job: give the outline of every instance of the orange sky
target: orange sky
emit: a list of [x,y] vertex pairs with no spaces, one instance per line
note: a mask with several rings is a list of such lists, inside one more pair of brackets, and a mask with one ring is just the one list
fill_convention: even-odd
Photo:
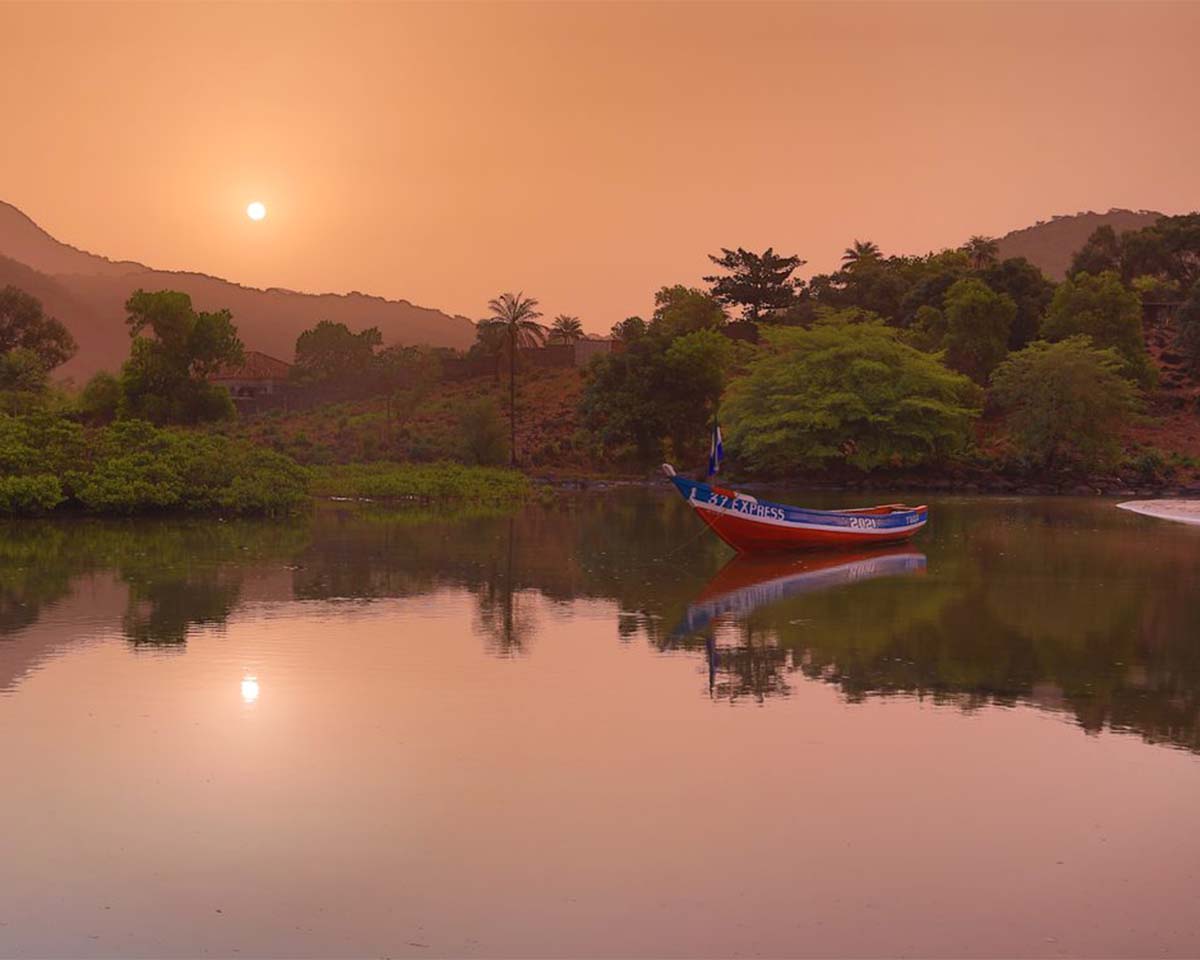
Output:
[[[774,246],[827,270],[853,237],[874,239],[887,251],[920,251],[957,243],[974,232],[999,234],[1057,213],[1122,206],[1179,212],[1199,207],[1200,4],[640,5],[553,5],[0,5],[0,192],[59,238],[89,250],[167,268],[200,270],[246,283],[315,291],[356,289],[479,317],[491,295],[518,287],[541,298],[545,312],[579,314],[589,330],[603,331],[627,313],[647,313],[658,285],[698,281],[717,246]],[[253,225],[243,211],[252,198],[268,204],[268,220]]]

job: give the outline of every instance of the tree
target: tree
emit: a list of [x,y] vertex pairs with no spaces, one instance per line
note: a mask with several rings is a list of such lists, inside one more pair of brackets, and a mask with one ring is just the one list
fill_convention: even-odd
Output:
[[851,247],[846,248],[841,259],[843,264],[851,266],[867,260],[878,260],[881,256],[880,248],[874,243],[870,241],[860,241],[855,239]]
[[[377,375],[386,394],[386,408],[385,412],[389,445],[392,440],[393,420],[403,423],[434,389],[440,380],[442,371],[441,360],[436,350],[424,346],[414,345],[410,346],[394,345],[375,354],[372,363],[372,370]],[[397,396],[402,392],[404,396],[401,402]]]
[[773,248],[768,248],[760,255],[739,247],[735,251],[723,248],[720,256],[710,255],[709,260],[728,273],[704,277],[704,282],[711,284],[711,295],[721,303],[732,306],[742,306],[744,318],[757,322],[764,313],[788,307],[795,299],[798,282],[791,277],[792,273],[806,262],[797,256],[781,256],[774,253]]
[[541,317],[536,299],[524,297],[522,292],[516,294],[504,293],[489,302],[490,317],[481,323],[495,329],[503,330],[506,335],[505,341],[510,375],[509,406],[510,432],[510,464],[516,466],[518,462],[516,440],[516,371],[520,347],[541,345],[545,339],[545,329],[535,321]]
[[1008,344],[1009,350],[1018,350],[1037,337],[1041,322],[1053,297],[1055,285],[1043,275],[1041,270],[1024,258],[1010,258],[989,267],[981,273],[980,278],[995,292],[1009,295],[1016,305],[1016,312],[1012,323]]
[[1140,230],[1118,233],[1110,224],[1096,228],[1083,246],[1074,254],[1068,273],[1069,278],[1081,273],[1099,274],[1110,271],[1120,274],[1123,282],[1130,283],[1134,277],[1147,274],[1159,275],[1169,271],[1171,263],[1159,226],[1161,219],[1156,225]]
[[195,312],[188,294],[169,290],[148,292],[139,289],[126,301],[127,321],[132,339],[131,354],[121,370],[121,415],[162,423],[190,423],[227,418],[233,414],[232,402],[226,391],[207,382],[207,378],[224,366],[236,366],[244,360],[244,349],[229,311]]
[[296,339],[294,376],[303,381],[314,383],[338,381],[347,382],[368,372],[375,360],[375,350],[382,345],[382,335],[377,327],[370,327],[353,334],[346,324],[322,320],[313,327],[302,332]]
[[1164,270],[1182,291],[1191,290],[1200,279],[1200,212],[1191,214],[1161,218],[1153,228],[1161,238],[1164,255]]
[[1121,266],[1121,250],[1117,234],[1111,225],[1105,224],[1095,229],[1083,246],[1074,254],[1067,276],[1072,277],[1080,273],[1096,275],[1111,271],[1119,273]]
[[79,398],[79,410],[84,419],[93,423],[108,423],[116,417],[121,401],[121,384],[117,377],[110,373],[102,371],[94,375],[85,386]]
[[1032,466],[1050,469],[1065,467],[1092,467],[1114,461],[1119,451],[1117,441],[1120,430],[1139,406],[1138,388],[1125,377],[1126,360],[1117,350],[1096,348],[1087,336],[1073,336],[1053,344],[1041,340],[1010,356],[994,371],[991,396],[1007,414],[1007,425],[1021,457]]
[[943,262],[927,264],[919,277],[907,291],[900,302],[898,318],[899,325],[907,327],[912,324],[923,307],[929,307],[941,311],[944,295],[954,284],[968,275],[969,267],[966,256],[956,251],[954,257]]
[[1193,371],[1200,371],[1200,280],[1193,287],[1188,298],[1181,306],[1177,317],[1178,329],[1178,344]]
[[551,325],[547,339],[549,343],[564,344],[569,344],[584,338],[584,332],[579,318],[574,316],[559,314]]
[[1006,294],[996,293],[981,280],[970,278],[957,281],[944,295],[945,334],[943,344],[946,351],[946,362],[952,368],[969,376],[981,384],[1006,354],[1013,320],[1016,314],[1016,303]]
[[901,342],[898,331],[878,322],[848,324],[837,320],[818,324],[811,329],[775,328],[767,333],[768,347],[749,363],[746,374],[732,382],[723,402],[727,449],[754,471],[781,477],[803,468],[821,468],[845,462],[867,472],[877,467],[915,464],[957,453],[969,443],[971,422],[979,413],[981,391],[969,379],[947,369],[937,359]]
[[45,314],[40,301],[19,288],[9,285],[0,290],[0,355],[15,349],[29,350],[46,373],[65,362],[75,354],[77,347],[73,337],[61,322]]
[[613,339],[627,345],[646,334],[648,328],[646,323],[640,316],[630,316],[612,326],[611,335]]
[[464,457],[468,463],[486,466],[502,464],[509,456],[503,422],[494,400],[489,397],[476,399],[465,406],[459,416],[459,433],[462,441]]
[[10,413],[23,413],[44,406],[49,383],[47,373],[39,356],[31,350],[18,346],[0,354],[0,407]]
[[897,321],[901,314],[901,306],[911,289],[912,282],[906,274],[907,262],[900,258],[881,259],[865,257],[831,275],[820,275],[813,277],[808,286],[808,295],[819,304],[836,309],[855,307],[870,311],[892,322]]
[[1050,341],[1063,340],[1076,335],[1087,335],[1099,349],[1114,348],[1125,358],[1125,376],[1145,386],[1151,386],[1156,380],[1156,372],[1145,345],[1142,323],[1143,311],[1138,295],[1125,287],[1116,273],[1110,271],[1097,275],[1081,273],[1067,279],[1056,290],[1041,328],[1042,336]]
[[669,438],[676,456],[686,456],[703,443],[726,377],[739,349],[731,340],[715,330],[703,329],[672,338],[654,332],[632,341],[625,351],[597,358],[588,372],[588,381],[581,404],[584,423],[606,446],[616,449],[632,444],[639,462],[646,463],[661,456],[663,441]]
[[993,238],[980,235],[975,235],[970,238],[962,248],[969,258],[972,267],[976,270],[981,270],[995,262],[998,257],[999,249],[998,242]]
[[910,325],[902,332],[904,341],[924,352],[935,353],[943,349],[946,333],[946,321],[944,313],[936,307],[924,304],[918,310]]
[[721,305],[715,297],[701,290],[680,285],[661,288],[655,295],[655,310],[649,327],[656,333],[669,338],[705,329],[714,329],[724,325],[727,319]]

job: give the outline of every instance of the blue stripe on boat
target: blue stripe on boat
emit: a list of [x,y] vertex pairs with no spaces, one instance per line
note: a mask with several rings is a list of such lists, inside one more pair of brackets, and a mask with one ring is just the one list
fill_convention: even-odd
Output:
[[883,514],[869,514],[840,511],[825,511],[802,508],[756,499],[726,497],[716,492],[710,485],[676,475],[669,479],[686,499],[697,504],[706,504],[743,514],[749,519],[760,519],[834,528],[852,528],[861,533],[861,523],[864,518],[871,518],[870,530],[886,530],[913,526],[925,519],[926,511],[912,510]]

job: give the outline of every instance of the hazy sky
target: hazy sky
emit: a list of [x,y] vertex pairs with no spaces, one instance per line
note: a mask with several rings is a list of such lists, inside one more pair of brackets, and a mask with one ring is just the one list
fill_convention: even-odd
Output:
[[[840,4],[248,5],[0,5],[0,198],[16,204],[59,238],[92,251],[166,268],[199,270],[253,285],[375,293],[478,317],[498,291],[520,288],[539,297],[547,314],[578,313],[589,330],[602,331],[627,314],[649,312],[653,290],[666,283],[697,282],[718,246],[774,247],[809,259],[805,273],[830,268],[852,238],[871,238],[888,251],[918,252],[960,242],[972,233],[1000,234],[1057,213],[1122,206],[1179,212],[1200,207],[1200,4]],[[267,220],[252,224],[244,207],[255,198],[268,206]]]

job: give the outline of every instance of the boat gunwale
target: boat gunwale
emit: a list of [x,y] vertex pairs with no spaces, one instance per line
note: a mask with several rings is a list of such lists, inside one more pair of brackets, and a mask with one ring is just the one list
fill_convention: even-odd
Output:
[[[731,511],[747,520],[771,523],[803,523],[805,518],[812,518],[813,522],[832,528],[842,528],[845,524],[835,523],[820,524],[822,520],[850,520],[868,517],[882,521],[894,521],[900,518],[918,517],[922,525],[929,509],[926,505],[912,506],[893,504],[845,510],[820,510],[765,500],[740,494],[736,490],[719,488],[710,484],[675,475],[670,478],[675,487],[694,508],[727,511],[728,507],[707,500],[699,501],[692,498],[689,492],[698,490],[732,498],[731,502],[738,501],[783,511],[784,516],[780,518],[757,517],[751,512]],[[876,529],[881,531],[914,524],[890,522]],[[871,513],[885,508],[892,508],[884,513]],[[867,533],[866,529],[856,529],[854,533]],[[792,514],[800,514],[800,518],[792,519]]]

